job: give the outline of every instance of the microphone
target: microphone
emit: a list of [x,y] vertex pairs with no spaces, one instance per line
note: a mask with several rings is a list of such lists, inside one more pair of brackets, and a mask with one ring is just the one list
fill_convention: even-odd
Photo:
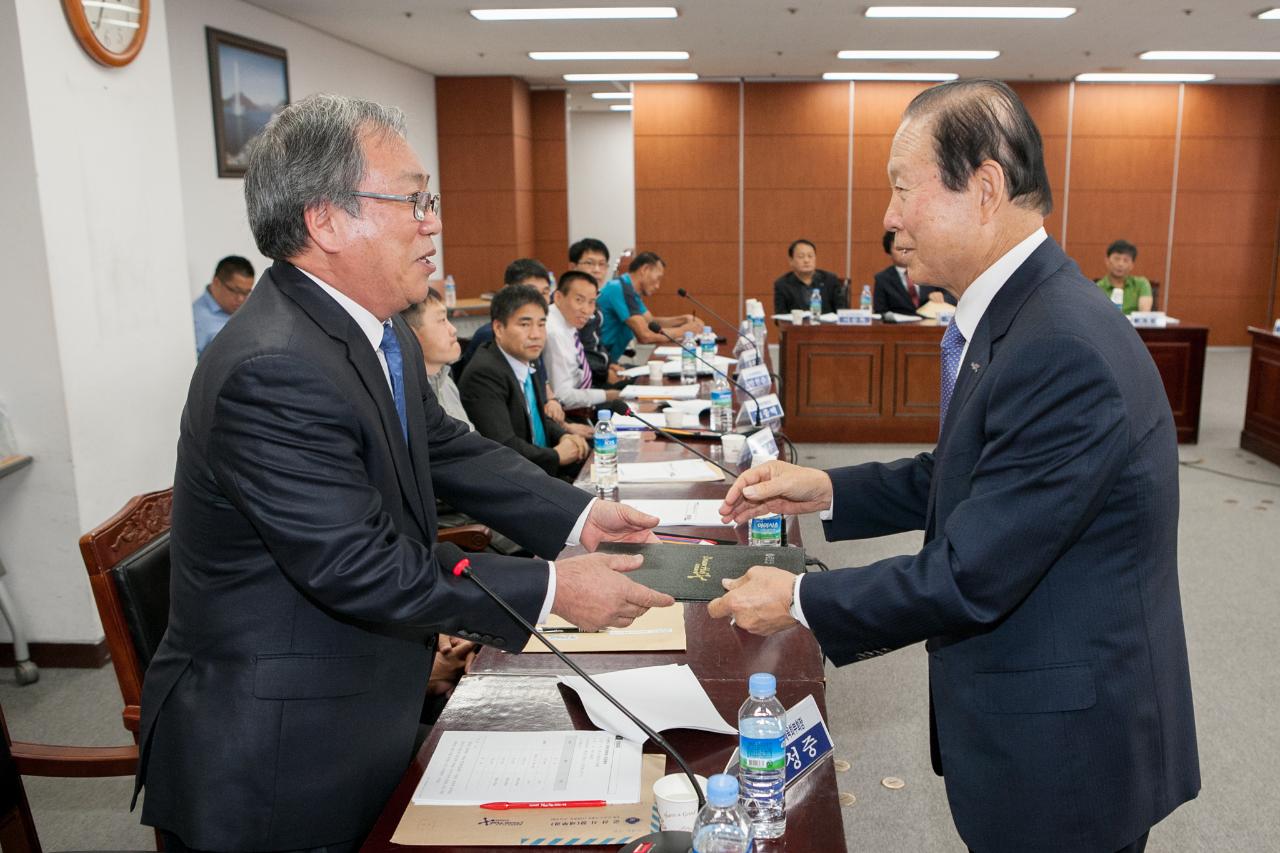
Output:
[[[678,288],[677,293],[680,297],[688,299],[701,309],[705,311],[725,327],[731,329],[735,332],[739,332],[739,327],[733,324],[706,305],[694,297],[685,288]],[[759,355],[758,347],[753,339],[748,336],[748,340]]]
[[[750,398],[755,403],[757,413],[760,412],[759,400],[747,387],[710,362],[704,359],[696,348],[693,352],[695,359],[712,369],[713,374],[719,374]],[[683,345],[663,329],[657,321],[651,321],[648,327],[651,332],[662,335],[670,341],[683,349]]]
[[499,595],[488,587],[471,569],[469,559],[457,545],[445,542],[436,544],[434,551],[436,558],[444,565],[451,566],[450,572],[456,577],[465,577],[474,583],[509,616],[524,628],[539,639],[543,645],[634,723],[660,748],[673,759],[688,778],[698,798],[699,810],[706,805],[706,801],[695,776],[683,757],[657,732],[625,707],[581,668],[553,644]]
[[739,476],[738,472],[734,471],[698,450],[669,431],[659,427],[637,414],[626,402],[620,399],[616,399],[609,404],[609,408],[616,414],[632,417],[655,432],[675,442],[698,457],[714,466],[735,480]]

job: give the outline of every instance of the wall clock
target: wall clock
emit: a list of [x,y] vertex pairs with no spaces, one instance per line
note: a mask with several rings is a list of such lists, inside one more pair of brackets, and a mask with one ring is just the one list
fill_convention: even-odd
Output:
[[117,67],[129,64],[138,54],[145,40],[149,16],[150,0],[62,0],[68,23],[83,49],[96,61],[104,65]]

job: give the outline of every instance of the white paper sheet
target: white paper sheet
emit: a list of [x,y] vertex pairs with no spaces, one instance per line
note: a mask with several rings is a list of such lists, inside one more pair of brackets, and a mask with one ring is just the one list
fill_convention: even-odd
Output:
[[[722,372],[731,372],[731,368],[735,367],[737,363],[736,359],[716,354],[713,358],[707,359],[718,370]],[[664,362],[664,374],[668,376],[679,376],[682,368],[681,360],[677,358]],[[708,372],[706,365],[701,362],[695,362],[701,372],[699,378],[708,378],[713,375]]]
[[492,731],[445,731],[412,798],[416,805],[477,805],[497,801],[520,802],[603,799],[610,803],[634,803],[640,801],[641,749],[635,739],[620,740],[608,732],[574,731],[508,732]]
[[689,400],[673,400],[668,404],[670,408],[698,415],[710,408],[711,402],[709,399],[693,399]]
[[635,378],[648,375],[648,368],[647,364],[637,366],[624,369],[621,373],[622,376],[628,378]]
[[653,386],[628,385],[621,390],[620,396],[625,399],[691,399],[696,398],[700,390],[699,385],[687,385]]
[[673,357],[679,357],[681,354],[681,347],[674,345],[662,345],[654,348],[651,355],[654,359]]
[[618,482],[625,484],[683,482],[712,482],[724,480],[724,473],[702,460],[698,459],[686,459],[677,461],[663,462],[618,463]]
[[[737,730],[723,719],[688,665],[670,665],[638,668],[595,675],[597,681],[635,715],[656,731],[685,728],[737,736]],[[562,676],[559,681],[577,692],[592,722],[604,730],[642,744],[648,736],[578,676]]]
[[[650,428],[634,417],[616,414],[611,418],[615,430],[644,430]],[[645,412],[640,414],[648,423],[660,428],[666,429],[665,414],[660,412]]]
[[660,526],[700,526],[733,527],[733,522],[722,523],[719,513],[720,500],[661,500],[627,500],[629,505],[643,512],[660,518]]

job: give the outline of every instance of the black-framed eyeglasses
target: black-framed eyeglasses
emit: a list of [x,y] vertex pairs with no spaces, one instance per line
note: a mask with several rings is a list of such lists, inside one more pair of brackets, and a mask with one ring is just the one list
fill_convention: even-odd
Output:
[[365,198],[412,203],[414,218],[418,221],[424,221],[428,210],[434,217],[439,217],[441,208],[441,201],[440,194],[428,192],[424,190],[408,195],[385,194],[361,191],[352,191],[352,195]]

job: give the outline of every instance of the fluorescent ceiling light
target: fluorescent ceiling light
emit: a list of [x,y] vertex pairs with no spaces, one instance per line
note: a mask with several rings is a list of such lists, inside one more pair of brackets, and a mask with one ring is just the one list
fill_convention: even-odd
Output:
[[1006,19],[1059,19],[1069,17],[1077,11],[1074,7],[1002,6],[869,6],[864,16],[871,18],[953,18]]
[[856,60],[991,60],[1000,56],[1000,51],[994,50],[840,50],[837,55],[839,59]]
[[698,74],[690,72],[643,72],[639,73],[571,73],[562,75],[565,82],[649,82],[672,81],[690,81],[698,79]]
[[1075,80],[1079,82],[1142,82],[1163,83],[1186,82],[1205,82],[1215,79],[1215,74],[1199,73],[1084,73],[1076,75]]
[[955,73],[881,72],[828,72],[823,74],[823,79],[843,81],[853,80],[868,81],[906,81],[929,82],[943,82],[955,80],[959,75]]
[[1280,51],[1165,51],[1158,50],[1139,53],[1139,58],[1145,60],[1221,60],[1228,61],[1235,60],[1280,61]]
[[1274,8],[1259,13],[1256,17],[1261,20],[1280,20],[1280,7]]
[[478,20],[485,21],[577,20],[663,19],[677,18],[678,13],[675,7],[667,6],[649,6],[645,7],[576,7],[542,8],[470,9],[470,14]]
[[688,51],[533,51],[528,54],[530,59],[544,61],[599,60],[689,60]]
[[632,92],[596,92],[591,94],[593,99],[608,100],[629,100],[633,98]]
[[630,104],[615,104],[610,106],[610,110],[619,112],[632,111],[634,107]]

